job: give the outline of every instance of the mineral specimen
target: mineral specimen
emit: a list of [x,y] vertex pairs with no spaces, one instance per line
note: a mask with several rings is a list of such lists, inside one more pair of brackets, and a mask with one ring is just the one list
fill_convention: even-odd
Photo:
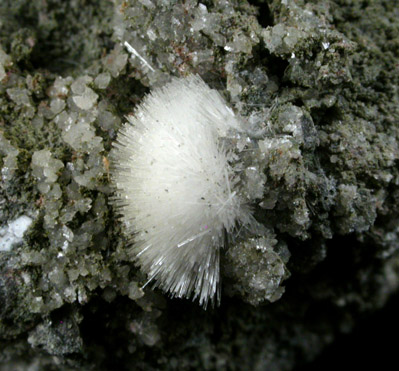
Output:
[[[161,0],[69,0],[4,0],[0,2],[0,164],[0,359],[3,369],[164,369],[220,369],[289,370],[314,358],[342,332],[349,332],[361,317],[382,307],[398,288],[399,266],[399,99],[398,92],[399,80],[399,9],[396,1],[300,0]],[[136,265],[127,239],[110,203],[112,167],[110,152],[119,129],[149,92],[190,74],[199,74],[210,87],[218,91],[242,122],[246,134],[234,140],[243,170],[239,173],[241,196],[251,201],[253,215],[264,231],[256,236],[241,231],[237,238],[230,238],[220,254],[222,306],[205,311],[190,301],[173,299],[145,284],[147,278]],[[357,363],[379,353],[363,352]],[[126,50],[126,42],[148,63]],[[388,337],[370,337],[367,342]]]

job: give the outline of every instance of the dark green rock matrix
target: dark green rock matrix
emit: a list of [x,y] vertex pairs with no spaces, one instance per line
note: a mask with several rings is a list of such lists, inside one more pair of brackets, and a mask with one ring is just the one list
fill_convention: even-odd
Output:
[[[288,370],[311,360],[340,333],[349,331],[361,317],[382,307],[399,286],[399,171],[399,6],[391,0],[294,0],[213,1],[97,0],[3,0],[0,4],[0,360],[0,369],[72,370],[131,369]],[[171,300],[165,293],[142,286],[147,279],[132,262],[126,236],[108,201],[112,193],[108,155],[120,125],[150,88],[164,84],[172,76],[182,76],[198,72],[209,85],[219,90],[236,112],[243,116],[252,138],[243,177],[258,220],[265,226],[264,235],[233,241],[222,251],[222,305],[205,311],[188,300]],[[126,49],[125,41],[132,46],[141,59]]]

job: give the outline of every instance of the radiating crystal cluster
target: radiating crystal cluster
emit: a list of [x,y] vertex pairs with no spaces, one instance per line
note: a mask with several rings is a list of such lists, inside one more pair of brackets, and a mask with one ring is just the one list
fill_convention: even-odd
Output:
[[243,166],[239,159],[239,151],[235,144],[243,130],[241,122],[216,91],[209,88],[199,76],[190,75],[186,78],[176,79],[147,96],[119,133],[112,156],[112,170],[116,191],[115,203],[123,221],[132,244],[132,254],[147,275],[150,282],[177,297],[190,297],[199,298],[199,302],[206,307],[208,302],[220,301],[219,269],[219,249],[225,244],[225,233],[232,234],[238,228],[250,229],[255,222],[251,214],[250,201],[241,190],[246,187],[241,184],[240,174]]

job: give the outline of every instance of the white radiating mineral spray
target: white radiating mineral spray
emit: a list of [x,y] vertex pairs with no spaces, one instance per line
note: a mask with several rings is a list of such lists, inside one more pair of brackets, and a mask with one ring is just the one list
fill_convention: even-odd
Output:
[[133,257],[148,276],[148,280],[175,297],[188,297],[199,298],[200,304],[206,307],[208,301],[220,301],[219,270],[219,249],[224,243],[224,234],[232,233],[238,225],[250,225],[253,221],[251,213],[239,191],[239,174],[242,169],[232,139],[241,129],[241,123],[217,91],[213,90],[198,76],[191,75],[185,78],[176,78],[163,87],[152,91],[144,100],[119,133],[112,155],[112,174],[116,189],[114,202],[131,239]]

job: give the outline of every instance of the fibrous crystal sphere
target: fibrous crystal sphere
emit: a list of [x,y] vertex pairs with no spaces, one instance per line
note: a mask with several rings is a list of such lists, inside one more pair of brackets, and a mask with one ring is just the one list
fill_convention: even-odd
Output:
[[142,102],[120,131],[112,153],[112,175],[116,190],[113,201],[120,215],[131,244],[132,256],[154,285],[176,297],[198,298],[201,305],[206,306],[208,302],[218,302],[220,298],[219,271],[219,250],[225,242],[225,236],[233,233],[239,225],[250,225],[253,221],[251,211],[240,192],[240,163],[234,143],[234,136],[241,131],[241,121],[227,105],[219,93],[208,86],[199,76],[191,75],[184,78],[175,78],[163,87],[153,90]]

